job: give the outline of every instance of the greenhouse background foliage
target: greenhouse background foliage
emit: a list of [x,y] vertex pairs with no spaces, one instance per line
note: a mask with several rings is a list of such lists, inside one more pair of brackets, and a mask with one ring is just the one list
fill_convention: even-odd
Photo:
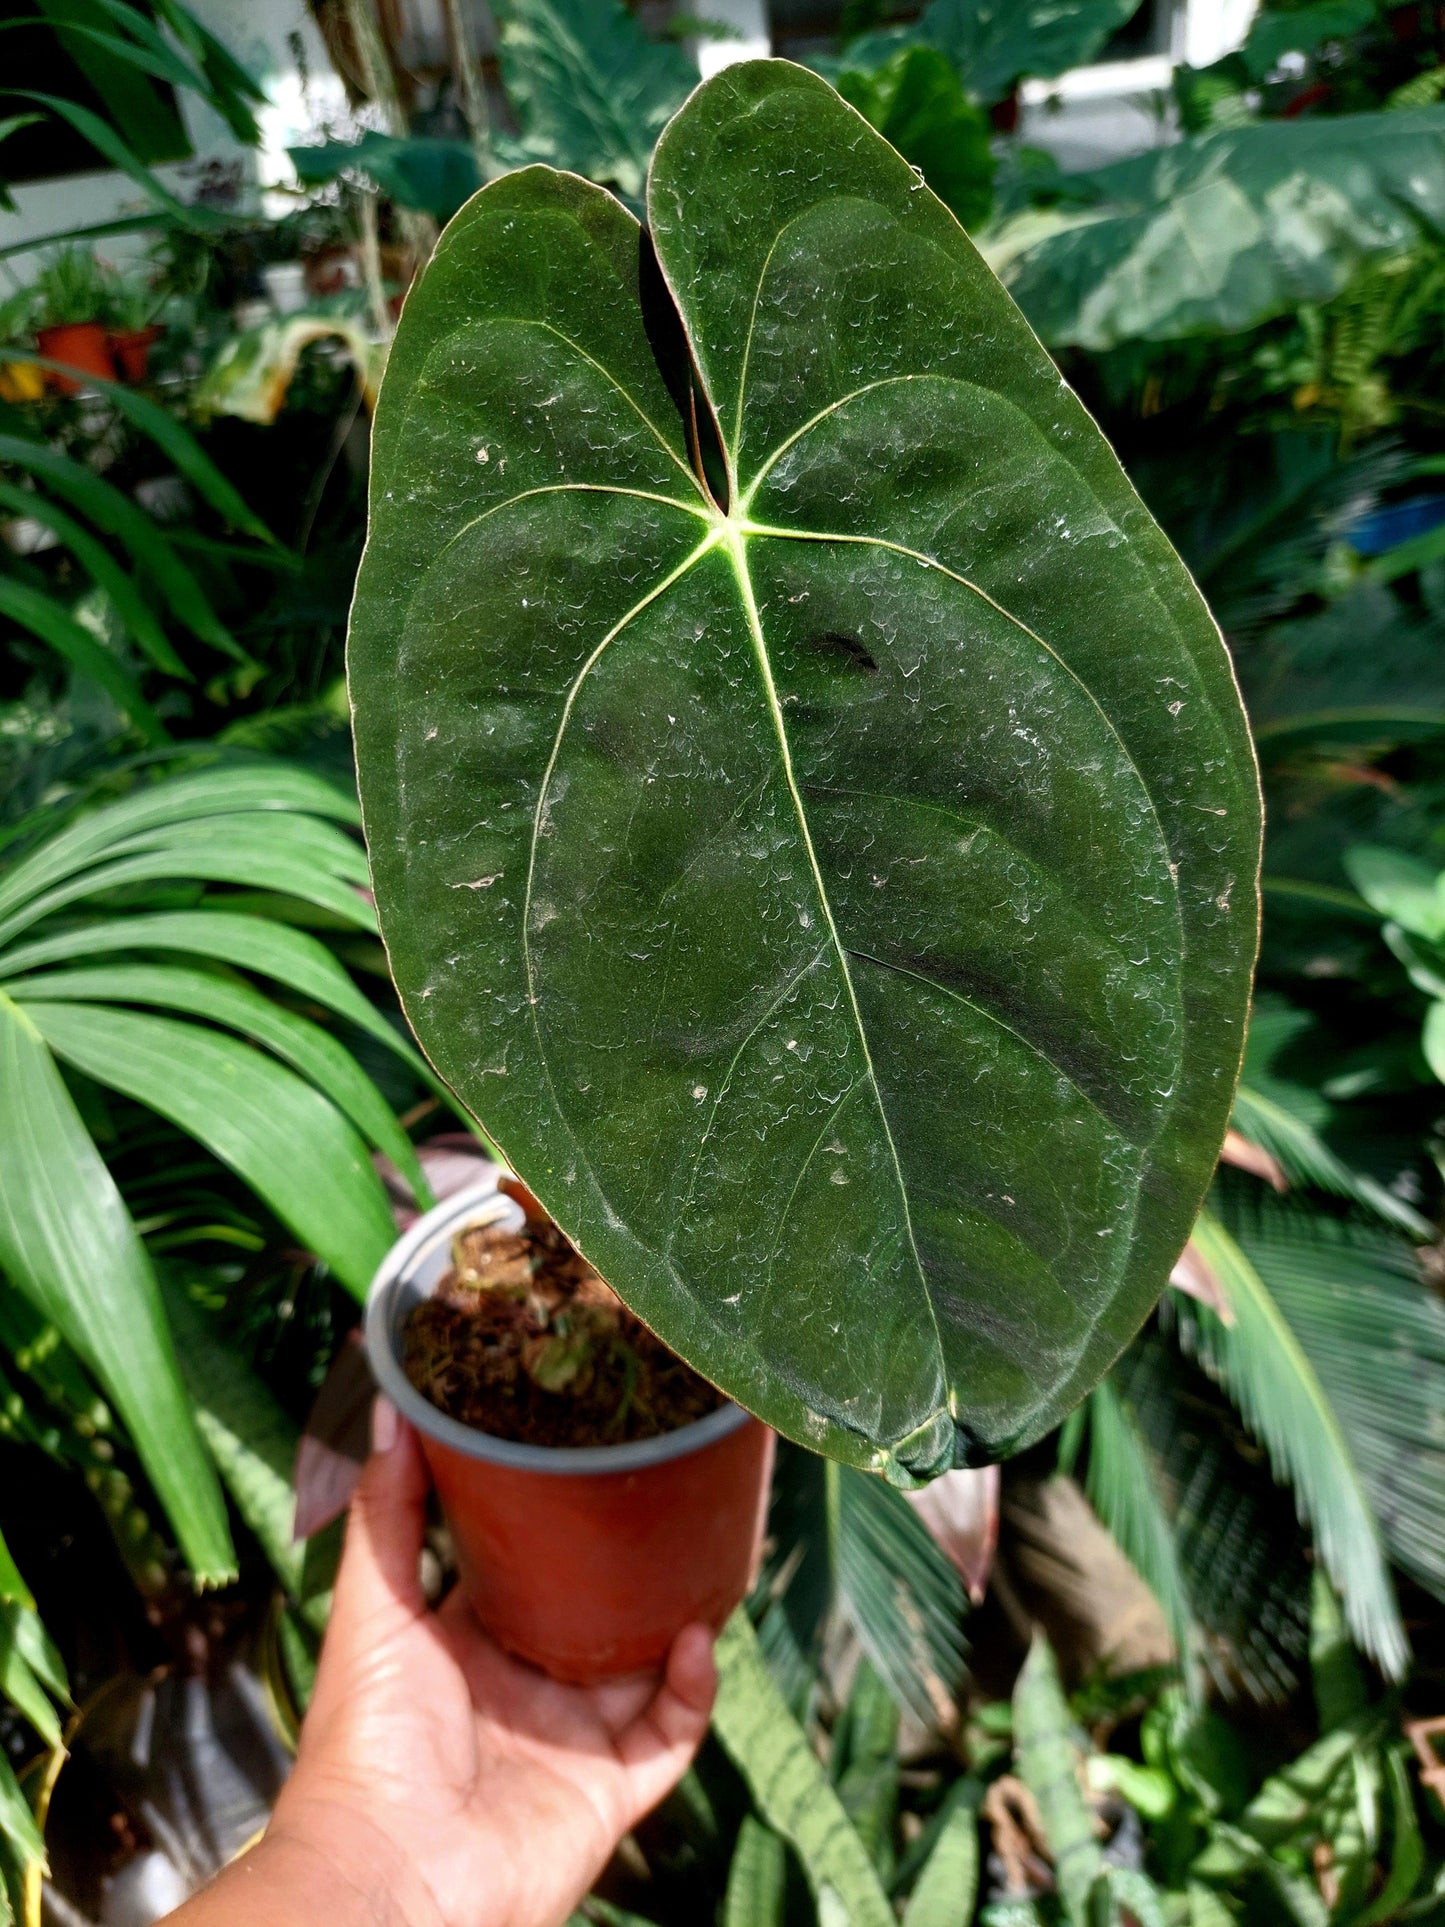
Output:
[[[1445,11],[1413,0],[1276,0],[1191,63],[1182,8],[1120,0],[867,0],[722,17],[612,0],[442,0],[424,32],[396,0],[322,0],[278,41],[288,83],[316,112],[291,138],[244,41],[196,0],[46,0],[5,9],[0,179],[0,1920],[121,1923],[159,1918],[263,1826],[313,1681],[339,1528],[293,1539],[294,1504],[322,1519],[359,1411],[351,1332],[395,1229],[474,1172],[483,1147],[406,1032],[376,932],[352,775],[342,645],[364,530],[369,414],[402,298],[447,220],[482,183],[531,160],[574,171],[639,207],[653,141],[704,71],[772,46],[828,78],[953,209],[1102,427],[1201,589],[1234,654],[1267,800],[1263,942],[1243,1073],[1215,1186],[1157,1313],[1063,1428],[1001,1468],[955,1472],[910,1498],[851,1468],[781,1449],[762,1576],[725,1636],[715,1731],[679,1791],[630,1838],[581,1915],[612,1926],[1092,1923],[1445,1923],[1445,450]],[[1070,143],[1089,85],[1137,63],[1127,152]]]

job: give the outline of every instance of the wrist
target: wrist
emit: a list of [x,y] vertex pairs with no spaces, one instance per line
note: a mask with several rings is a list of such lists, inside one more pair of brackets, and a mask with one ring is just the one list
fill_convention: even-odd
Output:
[[273,1822],[261,1840],[232,1863],[175,1917],[177,1927],[331,1927],[433,1927],[430,1915],[406,1912],[405,1897],[408,1884],[382,1865],[374,1834],[365,1851],[350,1857],[309,1827]]

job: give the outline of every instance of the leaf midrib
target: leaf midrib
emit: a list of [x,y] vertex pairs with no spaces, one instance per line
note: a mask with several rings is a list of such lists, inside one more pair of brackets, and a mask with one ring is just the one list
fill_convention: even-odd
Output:
[[785,781],[794,806],[796,821],[849,1002],[859,1046],[895,1176],[906,1237],[933,1332],[940,1377],[947,1381],[946,1353],[927,1275],[918,1248],[906,1182],[859,1008],[847,950],[837,928],[827,887],[819,864],[799,785],[793,767],[790,745],[746,557],[746,536],[733,524],[725,546],[734,571],[775,730]]

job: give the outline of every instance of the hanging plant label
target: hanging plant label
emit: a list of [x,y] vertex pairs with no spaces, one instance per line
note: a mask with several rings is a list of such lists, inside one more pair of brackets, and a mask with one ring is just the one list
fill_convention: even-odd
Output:
[[952,216],[886,142],[815,75],[771,60],[731,66],[692,95],[661,137],[648,184],[649,235],[603,190],[540,166],[502,177],[466,204],[407,302],[377,407],[369,539],[352,620],[350,670],[363,807],[381,924],[404,1006],[426,1050],[536,1195],[630,1306],[695,1367],[793,1439],[906,1482],[1017,1450],[1053,1426],[1106,1370],[1156,1300],[1187,1237],[1227,1125],[1257,936],[1259,787],[1229,659],[1200,597],[1090,420]]

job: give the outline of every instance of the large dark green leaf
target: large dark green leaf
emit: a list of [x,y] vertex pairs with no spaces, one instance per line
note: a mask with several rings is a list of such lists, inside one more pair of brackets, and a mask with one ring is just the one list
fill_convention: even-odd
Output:
[[767,61],[731,67],[697,92],[660,142],[648,192],[653,236],[722,445],[712,471],[727,512],[694,481],[668,375],[670,316],[630,216],[599,190],[539,168],[495,182],[456,220],[406,307],[377,414],[371,534],[353,621],[350,668],[373,877],[399,990],[429,1054],[545,1203],[635,1308],[689,1360],[794,1439],[903,1478],[997,1455],[1040,1436],[1090,1387],[1138,1325],[1184,1241],[1228,1116],[1256,930],[1258,789],[1229,664],[1201,601],[1100,438],[952,217],[891,148],[812,74]]
[[1362,265],[1400,254],[1445,228],[1445,106],[1404,111],[1265,122],[1184,141],[1109,165],[1072,183],[1096,196],[1097,206],[1051,215],[1024,213],[999,234],[990,254],[1045,341],[1103,350],[1133,339],[1158,340],[1247,329],[1303,303],[1320,303],[1338,294]]

